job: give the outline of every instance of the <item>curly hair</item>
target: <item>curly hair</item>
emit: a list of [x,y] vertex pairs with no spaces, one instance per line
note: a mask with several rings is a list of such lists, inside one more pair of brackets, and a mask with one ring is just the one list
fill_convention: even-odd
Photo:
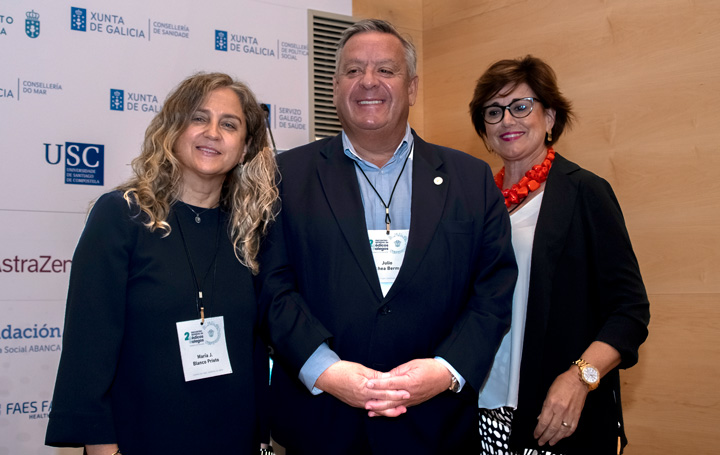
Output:
[[178,201],[182,187],[182,170],[173,150],[176,141],[189,125],[192,116],[212,91],[222,88],[230,88],[238,95],[246,121],[247,132],[246,139],[247,151],[243,163],[236,166],[228,173],[223,184],[219,203],[221,208],[231,214],[228,231],[238,260],[255,274],[259,271],[257,256],[261,241],[276,213],[275,209],[278,192],[275,182],[277,168],[274,154],[269,147],[264,113],[248,86],[223,73],[197,73],[184,80],[170,93],[161,110],[152,120],[146,131],[140,155],[132,161],[133,177],[116,188],[122,192],[129,205],[134,204],[148,216],[145,225],[151,232],[157,229],[164,231],[163,237],[169,235],[171,230],[167,219],[172,205]]
[[547,146],[554,144],[562,134],[565,128],[570,126],[574,118],[571,102],[564,97],[558,88],[556,75],[553,69],[544,61],[530,55],[521,58],[501,60],[491,65],[477,81],[472,100],[469,105],[472,122],[480,138],[486,139],[486,127],[483,117],[483,110],[484,104],[497,95],[506,96],[499,92],[510,83],[508,93],[515,89],[520,83],[526,83],[533,91],[546,109],[554,109],[556,113],[554,125],[552,129],[552,141],[545,140]]

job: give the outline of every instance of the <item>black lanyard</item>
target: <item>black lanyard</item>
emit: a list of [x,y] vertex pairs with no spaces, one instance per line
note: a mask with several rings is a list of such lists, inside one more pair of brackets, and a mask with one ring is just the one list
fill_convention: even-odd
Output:
[[[199,284],[185,237],[184,236],[180,220],[176,210],[174,213],[178,226],[178,230],[181,237],[191,273],[196,292],[196,304],[201,320],[201,325],[204,324],[205,314],[205,307],[203,301],[203,292],[205,281],[210,270],[213,269],[213,276],[212,289],[215,290],[216,275],[217,267],[217,255],[219,248],[220,228],[221,224],[220,215],[220,210],[218,210],[218,222],[215,241],[215,248],[212,261],[204,275],[201,283]],[[214,291],[212,296],[214,298]],[[212,297],[210,302],[212,304]]]
[[353,160],[353,161],[357,167],[361,172],[366,179],[368,183],[374,191],[378,197],[385,208],[385,215],[386,229],[388,236],[390,232],[391,217],[390,219],[389,208],[396,188],[403,173],[412,150],[409,150],[397,179],[393,187],[388,203],[386,204],[381,196],[375,187],[371,182],[367,176],[364,171],[360,166],[357,161]]

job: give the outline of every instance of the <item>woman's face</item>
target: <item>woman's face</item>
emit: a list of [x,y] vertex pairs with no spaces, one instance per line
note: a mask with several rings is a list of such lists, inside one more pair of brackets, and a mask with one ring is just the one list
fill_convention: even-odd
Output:
[[[495,124],[486,124],[486,144],[502,158],[504,162],[513,161],[522,161],[535,162],[539,156],[545,156],[546,152],[544,141],[546,132],[549,132],[554,124],[555,114],[554,109],[545,109],[541,102],[535,100],[532,112],[527,117],[521,118],[513,117],[507,109],[503,110],[501,121]],[[506,106],[519,99],[531,97],[538,97],[526,83],[522,83],[509,92],[510,84],[503,88],[498,95],[485,103],[483,107],[494,105],[501,106]]]
[[174,152],[180,163],[184,182],[202,181],[222,184],[227,173],[244,160],[247,146],[246,142],[247,130],[246,121],[239,98],[232,89],[225,87],[211,91],[198,109],[192,115],[189,125],[178,138],[174,146]]

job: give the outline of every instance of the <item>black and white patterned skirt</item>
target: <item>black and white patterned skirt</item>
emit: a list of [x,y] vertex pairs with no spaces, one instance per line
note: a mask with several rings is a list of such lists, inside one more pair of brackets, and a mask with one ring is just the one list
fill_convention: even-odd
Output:
[[481,438],[482,450],[481,455],[562,455],[562,454],[543,450],[525,449],[522,452],[509,449],[509,443],[513,413],[513,409],[508,407],[494,409],[479,409],[479,431]]

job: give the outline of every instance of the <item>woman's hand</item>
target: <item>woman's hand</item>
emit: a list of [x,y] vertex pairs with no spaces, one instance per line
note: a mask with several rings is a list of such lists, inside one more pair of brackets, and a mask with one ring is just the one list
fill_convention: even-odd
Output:
[[[573,364],[568,370],[557,377],[548,391],[534,434],[540,446],[548,443],[552,446],[562,439],[572,435],[576,429],[589,389],[587,385],[580,379],[579,368]],[[597,368],[602,378],[620,363],[621,359],[620,353],[610,345],[596,340],[583,353],[580,357]]]
[[538,440],[538,444],[542,446],[547,443],[552,446],[562,439],[572,435],[576,428],[589,390],[587,385],[580,380],[577,367],[573,365],[569,370],[559,375],[552,384],[548,392],[533,436]]
[[96,444],[98,445],[92,444],[94,445],[86,445],[85,449],[88,455],[113,455],[119,451],[117,444]]

